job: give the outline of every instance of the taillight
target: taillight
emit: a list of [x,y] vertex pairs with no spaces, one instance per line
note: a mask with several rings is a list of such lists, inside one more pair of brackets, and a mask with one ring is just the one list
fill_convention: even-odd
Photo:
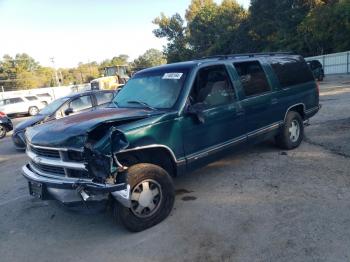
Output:
[[318,81],[316,81],[316,83],[318,94],[320,94],[320,86]]

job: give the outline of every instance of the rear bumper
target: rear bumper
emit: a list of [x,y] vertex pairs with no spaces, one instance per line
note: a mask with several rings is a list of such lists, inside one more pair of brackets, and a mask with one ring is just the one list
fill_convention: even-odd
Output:
[[308,119],[312,117],[321,109],[322,105],[320,103],[319,105],[310,109],[305,111],[305,119]]
[[[118,201],[124,205],[129,207],[129,195],[130,187],[125,183],[111,185],[100,183],[96,183],[90,180],[75,179],[63,177],[48,177],[37,174],[36,172],[32,170],[29,164],[22,167],[22,175],[28,180],[29,184],[32,183],[40,184],[42,188],[42,193],[40,196],[35,195],[44,200],[53,199],[57,200],[62,203],[66,204],[80,202],[86,202],[107,200],[110,194]],[[84,199],[82,192],[88,195],[88,198]]]

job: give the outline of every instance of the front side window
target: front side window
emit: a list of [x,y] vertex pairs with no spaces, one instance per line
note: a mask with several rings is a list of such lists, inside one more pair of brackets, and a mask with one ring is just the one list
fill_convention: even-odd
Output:
[[63,104],[64,103],[68,100],[70,99],[66,97],[63,98],[61,98],[57,99],[44,108],[40,111],[40,114],[46,115],[50,115],[57,111]]
[[73,112],[76,112],[91,108],[92,107],[92,103],[91,98],[88,94],[87,96],[82,96],[70,102],[70,106],[69,107],[73,109]]
[[271,90],[269,85],[264,71],[262,67],[258,61],[250,61],[248,62],[244,62],[234,63],[234,66],[240,78],[241,83],[246,97],[253,96],[265,93]]
[[212,66],[200,69],[197,75],[193,86],[191,92],[190,96],[190,100],[191,104],[203,103],[207,108],[209,108],[221,105],[227,104],[233,101],[235,97],[234,89],[233,88],[231,82],[224,65],[220,65],[216,66]]
[[132,79],[130,79],[117,95],[113,101],[118,107],[149,107],[157,109],[169,109],[174,106],[179,96],[188,73],[188,69],[170,69],[166,70],[158,70],[141,73],[136,74]]

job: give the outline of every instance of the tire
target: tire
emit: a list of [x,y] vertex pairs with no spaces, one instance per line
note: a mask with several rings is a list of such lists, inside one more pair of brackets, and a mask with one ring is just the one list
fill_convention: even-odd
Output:
[[276,137],[276,142],[279,147],[283,149],[290,150],[295,148],[299,146],[301,143],[303,139],[304,135],[304,129],[303,120],[298,112],[293,111],[289,111],[291,112],[288,112],[286,117],[285,122],[280,132]]
[[34,116],[38,114],[39,110],[36,106],[31,107],[29,108],[28,112],[30,116]]
[[152,164],[137,164],[128,168],[127,176],[127,180],[131,188],[130,195],[132,203],[132,207],[130,208],[125,207],[117,201],[115,203],[115,215],[120,222],[130,231],[135,232],[141,231],[156,225],[165,219],[170,213],[173,207],[175,198],[175,191],[172,179],[166,171],[160,167]]
[[0,139],[4,138],[6,136],[7,130],[5,126],[0,124]]

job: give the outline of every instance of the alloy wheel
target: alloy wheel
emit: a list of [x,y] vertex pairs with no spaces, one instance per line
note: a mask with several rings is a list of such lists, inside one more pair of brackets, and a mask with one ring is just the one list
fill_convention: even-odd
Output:
[[157,211],[162,201],[162,192],[161,187],[159,183],[152,179],[148,179],[142,181],[133,188],[131,195],[131,199],[132,203],[131,210],[135,216],[143,218],[151,216]]

